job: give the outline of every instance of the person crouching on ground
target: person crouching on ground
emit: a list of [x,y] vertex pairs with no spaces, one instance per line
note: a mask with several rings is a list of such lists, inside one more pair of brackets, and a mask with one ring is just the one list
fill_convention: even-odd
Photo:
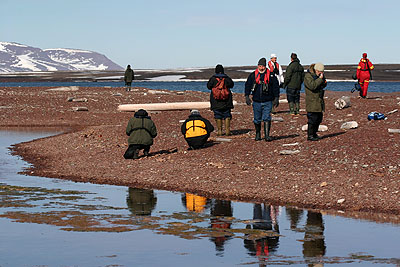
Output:
[[181,131],[184,137],[188,144],[190,149],[198,149],[203,147],[207,141],[210,135],[214,128],[210,121],[206,119],[201,116],[199,110],[192,110],[189,116],[181,126]]
[[324,65],[321,63],[317,63],[311,65],[309,69],[305,75],[304,80],[306,99],[306,108],[308,121],[307,140],[313,141],[317,141],[319,138],[317,134],[318,129],[323,117],[323,112],[325,108],[324,97],[324,88],[328,85],[324,76]]
[[220,136],[222,135],[223,121],[225,122],[225,135],[230,136],[230,125],[232,117],[230,110],[234,108],[233,103],[232,93],[230,89],[235,85],[232,79],[225,74],[223,66],[219,64],[215,68],[215,73],[209,80],[207,84],[207,89],[211,90],[210,97],[211,110],[213,110],[217,126],[217,135]]
[[[273,90],[269,87],[269,83],[270,71],[266,67],[266,58],[261,58],[258,63],[258,68],[249,75],[245,84],[245,92],[246,104],[249,105],[253,104],[253,111],[254,118],[253,120],[255,127],[256,133],[255,140],[257,141],[261,140],[261,122],[264,122],[264,127],[265,141],[270,141],[273,139],[270,137],[271,119],[271,112],[274,98],[278,97]],[[250,93],[252,96],[253,103],[250,99]]]
[[153,144],[153,140],[157,135],[157,131],[156,127],[154,123],[148,115],[146,111],[140,108],[129,121],[126,130],[126,134],[129,136],[128,141],[129,146],[124,155],[125,159],[139,159],[139,150],[143,149],[144,157],[149,155],[150,148]]

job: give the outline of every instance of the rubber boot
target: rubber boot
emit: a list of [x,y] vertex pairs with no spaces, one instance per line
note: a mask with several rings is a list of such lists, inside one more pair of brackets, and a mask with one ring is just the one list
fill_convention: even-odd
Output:
[[317,133],[319,128],[319,124],[315,124],[313,130],[313,137],[318,140],[319,139],[321,138],[317,135]]
[[291,115],[294,115],[295,113],[295,107],[294,102],[289,102],[289,111]]
[[135,149],[133,155],[133,159],[138,159],[139,157],[139,149]]
[[256,132],[255,140],[258,141],[262,140],[261,139],[261,123],[257,124],[254,123]]
[[296,116],[297,114],[298,116],[300,109],[300,103],[299,102],[295,102],[294,112]]
[[231,118],[226,118],[225,121],[225,134],[226,136],[230,136],[231,135],[230,128]]
[[272,121],[266,121],[268,122],[264,122],[264,129],[265,141],[272,141],[272,137],[270,136],[271,122]]
[[308,123],[307,136],[307,140],[310,141],[317,141],[318,139],[319,138],[315,138],[314,135],[315,125]]
[[217,136],[221,136],[222,134],[222,119],[216,119],[217,129]]

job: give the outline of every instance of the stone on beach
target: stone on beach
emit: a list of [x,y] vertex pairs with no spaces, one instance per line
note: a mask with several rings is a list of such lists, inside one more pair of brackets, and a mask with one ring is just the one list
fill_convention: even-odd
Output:
[[348,121],[350,122],[346,122],[342,124],[340,128],[342,129],[346,129],[345,130],[358,128],[358,123],[355,121]]
[[279,154],[284,155],[291,155],[300,153],[300,150],[283,150],[279,152],[281,153]]
[[86,107],[72,107],[73,111],[88,111],[88,108]]
[[336,108],[336,109],[340,110],[344,108],[350,107],[351,106],[350,97],[348,96],[342,96],[342,97],[336,100],[334,104]]
[[390,129],[389,127],[388,132],[391,133],[400,133],[400,129]]

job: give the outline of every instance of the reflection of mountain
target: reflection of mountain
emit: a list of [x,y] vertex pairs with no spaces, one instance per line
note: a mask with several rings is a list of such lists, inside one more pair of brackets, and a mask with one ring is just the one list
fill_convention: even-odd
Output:
[[154,194],[153,190],[146,189],[132,188],[130,187],[128,191],[127,202],[128,208],[131,212],[132,214],[137,215],[151,215],[151,213],[155,207],[157,200],[157,199]]
[[214,199],[211,203],[211,210],[210,212],[212,216],[211,221],[211,228],[216,230],[221,229],[220,235],[210,237],[210,239],[215,245],[218,256],[223,256],[224,246],[225,242],[231,238],[231,235],[224,234],[223,229],[231,229],[231,221],[223,218],[226,217],[232,217],[232,210],[231,201],[219,200]]
[[[317,212],[308,211],[307,215],[307,219],[305,229],[305,234],[303,246],[303,254],[305,259],[310,258],[321,257],[325,255],[326,249],[324,238],[324,225],[322,215],[321,213]],[[310,261],[315,261],[315,259],[310,259]]]
[[[254,204],[253,211],[253,217],[254,223],[251,225],[247,225],[245,229],[256,229],[269,231],[273,231],[279,234],[279,227],[276,216],[277,214],[275,207],[269,205],[261,204]],[[279,246],[279,237],[266,237],[254,240],[252,239],[248,239],[245,235],[244,244],[245,248],[248,250],[248,254],[252,256],[257,256],[261,262],[268,258],[269,253],[273,252],[277,250]]]

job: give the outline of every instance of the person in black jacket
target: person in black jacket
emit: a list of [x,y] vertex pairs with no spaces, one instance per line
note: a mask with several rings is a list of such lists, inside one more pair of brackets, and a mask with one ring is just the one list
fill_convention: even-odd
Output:
[[[207,84],[207,88],[211,91],[210,97],[211,109],[214,113],[214,117],[216,121],[217,127],[217,135],[220,136],[222,135],[223,119],[225,123],[225,135],[230,136],[230,125],[232,117],[230,110],[234,108],[233,103],[232,92],[229,90],[234,87],[234,83],[231,78],[224,73],[224,69],[222,65],[218,64],[215,68],[215,74],[209,80]],[[212,90],[218,83],[219,79],[224,79],[225,86],[229,92],[229,94],[226,99],[217,99],[214,95]]]
[[192,110],[189,116],[181,126],[181,131],[184,137],[188,144],[190,149],[198,149],[203,147],[210,135],[214,128],[210,121],[206,119],[201,116],[199,110]]
[[[270,141],[273,139],[270,137],[271,119],[271,112],[274,98],[279,97],[276,91],[272,90],[269,86],[270,71],[266,66],[266,58],[261,58],[258,63],[257,69],[249,75],[247,80],[245,84],[245,92],[246,104],[249,105],[253,104],[254,123],[256,131],[255,141],[261,140],[261,122],[264,122],[265,141]],[[253,102],[249,99],[251,94]]]
[[305,75],[303,66],[301,65],[296,53],[291,53],[291,62],[286,69],[284,81],[284,88],[286,88],[287,95],[287,99],[289,104],[290,114],[293,115],[298,115],[300,110],[300,92],[302,84],[304,80]]
[[131,91],[132,82],[134,79],[134,71],[132,70],[130,65],[128,65],[126,70],[125,71],[124,76],[124,80],[126,87],[126,91]]

